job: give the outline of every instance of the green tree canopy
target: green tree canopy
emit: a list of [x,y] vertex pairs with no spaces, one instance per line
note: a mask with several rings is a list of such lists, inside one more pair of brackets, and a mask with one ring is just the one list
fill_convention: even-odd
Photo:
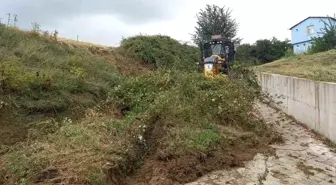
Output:
[[281,58],[281,57],[285,56],[286,52],[291,46],[290,42],[289,40],[281,41],[274,37],[272,39],[268,40],[269,39],[264,39],[256,41],[256,56],[258,60],[264,63],[270,62]]
[[191,36],[195,44],[199,46],[203,43],[210,40],[211,39],[211,35],[221,35],[231,39],[235,42],[239,44],[240,40],[239,38],[235,38],[237,34],[239,24],[236,21],[231,15],[232,10],[231,12],[230,8],[222,7],[220,7],[216,5],[206,5],[205,9],[200,11],[197,15],[197,19],[198,19],[195,33]]
[[291,45],[289,40],[287,39],[283,41],[278,40],[278,39],[274,37],[271,39],[262,39],[258,40],[253,44],[243,44],[237,47],[236,55],[236,59],[239,61],[258,61],[264,63],[270,62],[279,59],[284,56],[287,55],[288,50],[291,49]]
[[236,60],[241,61],[255,61],[256,59],[256,49],[254,45],[248,44],[243,44],[239,46],[238,46],[236,50]]

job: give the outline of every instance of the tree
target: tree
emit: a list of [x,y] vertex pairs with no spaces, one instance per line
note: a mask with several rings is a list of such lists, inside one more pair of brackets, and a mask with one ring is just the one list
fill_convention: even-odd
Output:
[[264,39],[258,40],[253,44],[252,45],[248,44],[243,44],[237,47],[236,56],[236,60],[241,61],[251,62],[255,62],[257,61],[263,63],[265,63],[273,61],[281,58],[282,57],[289,55],[288,53],[291,48],[291,45],[289,40],[287,39],[283,41],[278,40],[278,39],[274,37],[271,39]]
[[228,38],[233,39],[234,43],[238,43],[242,40],[236,37],[238,29],[238,24],[235,19],[232,18],[230,9],[225,7],[221,7],[214,5],[206,5],[205,9],[200,11],[197,15],[197,19],[198,19],[195,33],[191,36],[193,40],[196,45],[201,46],[205,42],[210,40],[212,35],[221,35]]
[[265,63],[273,61],[285,56],[288,50],[291,46],[290,42],[287,38],[285,41],[281,41],[273,37],[273,38],[269,40],[267,39],[257,40],[255,45],[256,47],[256,57],[260,62]]
[[261,40],[257,40],[255,45],[256,47],[256,55],[257,59],[263,63],[266,63],[271,61],[276,60],[276,58],[273,54],[274,52],[274,48],[272,46],[272,41],[267,39],[263,39]]
[[336,16],[334,16],[334,18],[328,16],[328,17],[327,21],[326,21],[322,19],[321,20],[324,24],[324,28],[322,28],[320,32],[317,33],[324,35],[321,37],[316,37],[312,38],[312,45],[309,51],[311,53],[316,53],[326,51],[333,49],[336,49]]
[[250,61],[248,62],[256,61],[256,47],[254,45],[248,44],[242,44],[236,48],[236,60],[239,61],[246,61],[244,62]]

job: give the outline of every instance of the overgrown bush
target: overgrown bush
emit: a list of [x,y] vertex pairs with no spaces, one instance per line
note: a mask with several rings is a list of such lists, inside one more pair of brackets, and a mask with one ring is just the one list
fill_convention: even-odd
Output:
[[151,64],[155,64],[157,68],[164,69],[169,69],[189,71],[196,70],[197,66],[196,64],[200,59],[200,52],[198,48],[193,46],[190,46],[186,44],[182,44],[168,36],[157,35],[151,36],[147,36],[140,35],[136,36],[123,39],[119,49],[124,51],[125,55],[129,55],[134,58]]

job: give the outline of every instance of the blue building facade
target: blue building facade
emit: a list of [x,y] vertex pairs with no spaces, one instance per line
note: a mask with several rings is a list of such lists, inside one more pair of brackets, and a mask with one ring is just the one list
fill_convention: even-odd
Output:
[[313,37],[319,37],[323,36],[321,32],[321,31],[325,26],[323,21],[329,23],[329,19],[335,22],[336,24],[336,19],[332,18],[324,17],[308,17],[290,28],[291,32],[292,41],[293,49],[295,54],[301,54],[307,51],[311,45],[311,41]]

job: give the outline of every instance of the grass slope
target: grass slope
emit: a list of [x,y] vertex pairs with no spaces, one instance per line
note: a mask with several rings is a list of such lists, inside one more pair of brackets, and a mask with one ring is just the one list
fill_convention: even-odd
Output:
[[298,77],[321,81],[336,82],[336,50],[330,50],[332,51],[323,52],[315,54],[309,55],[304,55],[281,59],[277,61],[259,66],[256,69],[266,72],[278,74]]
[[[1,77],[1,102],[0,111],[12,116],[1,117],[4,138],[15,132],[13,128],[13,113],[17,116],[25,117],[28,112],[32,119],[24,122],[25,136],[13,142],[0,142],[0,184],[122,184],[152,184],[152,180],[162,179],[157,184],[190,182],[202,174],[225,167],[239,166],[243,161],[251,159],[258,152],[267,150],[267,144],[273,141],[274,135],[253,113],[253,104],[259,92],[243,80],[230,80],[225,78],[214,80],[207,79],[201,74],[194,72],[194,62],[199,58],[195,48],[181,44],[169,37],[155,36],[141,36],[125,39],[121,47],[110,51],[106,48],[61,43],[32,32],[26,32],[2,27],[0,31],[0,63],[2,67]],[[155,67],[159,70],[143,73],[143,69],[134,59],[125,57],[129,55],[147,63],[144,67]],[[75,107],[80,107],[83,113],[74,120],[59,113],[68,112],[67,116],[73,116]],[[125,74],[125,70],[134,72]],[[43,120],[39,116],[42,112]]]
[[109,88],[113,86],[118,79],[119,73],[114,65],[100,57],[94,55],[86,49],[80,48],[75,48],[68,45],[57,44],[52,40],[37,35],[32,32],[25,32],[2,26],[0,28],[0,64],[1,68],[0,79],[0,93],[3,97],[0,99],[14,109],[20,108],[31,113],[42,112],[40,113],[60,112],[77,107],[86,107],[95,105],[98,101],[106,96]]

